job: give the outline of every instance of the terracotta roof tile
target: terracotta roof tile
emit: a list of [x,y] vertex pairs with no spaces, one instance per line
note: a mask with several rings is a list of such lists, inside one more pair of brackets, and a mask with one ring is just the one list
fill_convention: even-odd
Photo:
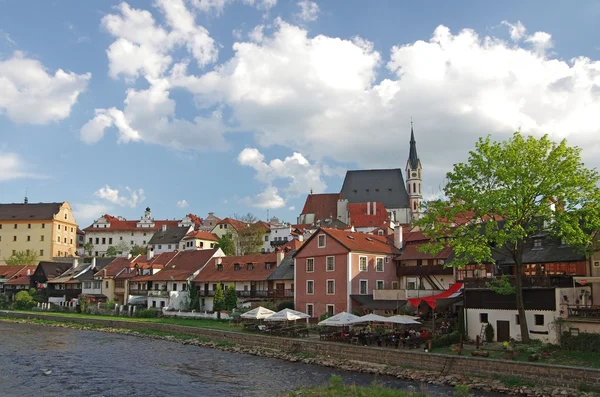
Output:
[[[343,230],[327,228],[321,228],[315,232],[307,242],[316,236],[322,231],[337,241],[351,251],[369,252],[376,253],[399,254],[400,250],[392,245],[386,236],[381,236],[363,233],[353,232]],[[299,253],[302,249],[301,247],[298,251]]]
[[248,227],[248,225],[250,225],[245,222],[233,219],[228,217],[218,222],[217,225],[222,224],[228,224],[232,226],[236,231],[243,230],[243,229]]
[[[230,256],[221,258],[222,271],[219,271],[216,264],[216,259],[214,259],[195,277],[194,282],[218,282],[241,281],[265,281],[276,269],[277,253],[271,253],[269,254],[261,254],[238,256]],[[267,263],[273,264],[269,269],[265,268]],[[248,264],[252,264],[252,269],[248,271]],[[235,270],[235,265],[239,265],[239,270]]]
[[137,226],[138,220],[120,220],[119,218],[112,216],[108,214],[103,215],[110,223],[110,227],[106,228],[94,228],[92,224],[83,230],[87,232],[92,231],[118,231],[129,230],[152,231],[156,231],[161,229],[164,224],[168,228],[172,228],[177,227],[179,220],[154,220],[154,227],[150,228],[149,227],[139,228]]
[[220,239],[215,234],[205,231],[193,231],[186,234],[186,235],[183,239],[183,240],[194,239],[198,239],[212,241],[217,241]]
[[306,201],[301,214],[315,214],[315,220],[332,218],[337,219],[337,203],[341,196],[339,193],[328,193],[326,194],[308,194]]
[[[22,267],[17,265],[18,270],[9,281],[3,284],[6,285],[26,285],[30,284],[30,277],[35,271],[38,265],[34,265],[30,266],[26,266]],[[29,275],[27,275],[27,271],[29,271]]]
[[22,268],[22,266],[15,266],[3,265],[1,266],[0,267],[0,278],[7,279],[12,277],[19,272]]
[[133,258],[129,259],[125,257],[117,257],[109,264],[101,270],[94,274],[97,277],[114,277],[118,274],[124,269],[132,267],[132,263],[138,258]]
[[400,261],[405,260],[417,260],[436,259],[440,259],[445,260],[449,258],[452,252],[452,248],[445,248],[437,254],[433,255],[426,253],[420,252],[417,248],[424,244],[411,244],[405,246],[402,254],[395,257],[395,259]]
[[[350,221],[350,225],[357,227],[380,227],[385,225],[389,225],[389,219],[387,211],[382,203],[368,202],[370,203],[362,203],[348,204],[348,209]],[[375,211],[372,211],[374,207]]]
[[215,248],[213,249],[186,251],[180,251],[162,270],[155,274],[148,277],[147,281],[166,281],[170,280],[185,281],[197,271],[206,265],[219,249]]

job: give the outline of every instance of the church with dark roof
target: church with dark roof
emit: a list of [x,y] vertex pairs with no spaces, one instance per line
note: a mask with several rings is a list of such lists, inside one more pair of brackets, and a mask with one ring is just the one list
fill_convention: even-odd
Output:
[[369,216],[375,215],[383,210],[387,211],[389,220],[403,224],[409,224],[420,216],[422,200],[422,166],[417,151],[413,125],[411,121],[411,134],[409,146],[409,154],[405,170],[406,180],[401,169],[347,170],[340,193],[309,194],[298,220],[298,224],[316,224],[327,219],[336,219],[343,222],[349,226],[353,224],[348,205],[366,203],[364,215]]

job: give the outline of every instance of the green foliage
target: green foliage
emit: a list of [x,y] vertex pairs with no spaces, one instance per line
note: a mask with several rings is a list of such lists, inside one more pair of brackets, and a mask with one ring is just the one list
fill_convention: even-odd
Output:
[[485,328],[484,333],[485,331],[485,336],[486,342],[490,343],[493,342],[495,333],[495,331],[493,327],[490,323],[488,323]]
[[188,282],[188,290],[189,292],[188,297],[189,301],[187,302],[187,306],[188,310],[199,310],[200,308],[200,304],[199,293],[198,288],[194,286],[191,282]]
[[470,390],[468,386],[466,385],[456,385],[454,388],[452,395],[454,397],[466,397],[470,396]]
[[437,348],[450,346],[454,344],[458,344],[460,341],[460,331],[456,331],[449,334],[444,334],[440,335],[432,340],[432,348]]
[[106,251],[106,256],[109,257],[115,257],[119,255],[117,248],[113,246],[109,246]]
[[514,388],[526,386],[528,387],[532,387],[535,385],[534,383],[529,381],[525,381],[517,377],[511,376],[503,376],[499,378],[505,386],[509,388]]
[[17,251],[9,257],[10,258],[5,259],[6,264],[10,266],[32,266],[38,264],[38,256],[37,252],[28,250],[26,251]]
[[486,283],[486,287],[498,294],[503,295],[514,295],[516,291],[514,286],[511,281],[509,277],[505,275],[501,276],[501,277],[493,279]]
[[231,310],[237,307],[237,294],[235,288],[233,284],[230,284],[226,289],[226,290],[224,294],[224,301],[225,309],[227,310]]
[[104,306],[106,310],[112,310],[114,309],[116,305],[115,300],[111,299],[112,300],[107,300],[107,301]]
[[[586,253],[593,252],[600,240],[600,176],[596,170],[587,169],[582,162],[579,148],[567,146],[564,140],[559,143],[552,142],[546,135],[539,139],[532,136],[526,138],[517,131],[510,139],[501,143],[491,141],[490,137],[480,138],[466,163],[456,164],[452,172],[448,173],[444,194],[447,199],[427,202],[425,215],[415,223],[432,239],[431,243],[420,248],[423,252],[436,253],[449,246],[454,250],[453,260],[447,265],[460,267],[470,264],[493,263],[493,253],[500,253],[513,259],[515,263],[515,274],[522,274],[523,246],[535,235],[540,233],[540,228],[550,236],[564,239],[568,245],[578,248]],[[525,315],[520,276],[516,278],[515,291],[518,311],[521,319],[521,334],[524,342],[529,342],[529,333]]]
[[260,223],[258,218],[254,214],[248,213],[244,215],[233,214],[235,219],[245,223],[247,227],[237,230],[237,244],[241,255],[256,254],[261,252],[263,241],[263,237],[266,232],[264,226]]
[[280,311],[287,308],[288,309],[294,310],[295,308],[294,302],[292,301],[284,301],[280,303],[279,304],[276,311]]
[[325,313],[320,316],[319,316],[318,320],[319,322],[324,320],[330,317],[331,317],[329,313],[327,312]]
[[592,352],[596,353],[600,353],[600,334],[596,333],[585,333],[581,332],[577,335],[573,335],[569,332],[564,332],[561,337],[561,348],[565,350],[571,351]]
[[83,246],[84,251],[89,257],[93,256],[94,247],[92,243],[88,242],[85,242]]
[[87,309],[89,304],[89,300],[88,299],[84,297],[79,299],[79,303],[80,311],[83,313],[85,313]]
[[462,306],[459,310],[458,323],[458,329],[459,335],[463,335],[463,337],[466,336],[465,319],[464,307],[463,309]]
[[219,239],[216,245],[216,247],[221,249],[227,257],[228,256],[232,256],[236,255],[236,251],[235,242],[233,238],[228,235],[224,235],[219,238]]
[[367,387],[352,385],[348,386],[344,385],[342,378],[337,375],[331,375],[328,386],[305,389],[288,393],[290,397],[350,397],[363,397],[367,396],[374,397],[426,397],[425,393],[408,392],[389,388],[381,383],[376,381]]
[[236,343],[231,341],[217,341],[215,344],[216,347],[232,347],[236,346]]
[[220,311],[225,309],[225,302],[223,289],[221,285],[222,284],[217,284],[216,290],[214,291],[213,304],[213,311],[218,313],[217,314],[217,315],[220,320]]
[[139,318],[157,318],[159,314],[157,310],[151,309],[139,309],[141,310],[136,310],[136,314],[135,316]]
[[13,308],[16,310],[29,310],[33,308],[37,303],[28,291],[21,291],[16,294],[15,299],[13,303]]
[[0,294],[0,309],[8,309],[10,306],[10,301],[9,297],[5,294]]
[[131,248],[130,253],[134,257],[138,255],[146,255],[147,253],[147,248],[136,245]]

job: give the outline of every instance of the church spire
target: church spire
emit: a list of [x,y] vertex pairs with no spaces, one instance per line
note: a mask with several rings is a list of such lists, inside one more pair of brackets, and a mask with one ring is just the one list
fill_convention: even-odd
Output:
[[411,119],[411,133],[410,146],[408,162],[409,162],[410,168],[414,170],[417,169],[419,163],[419,159],[417,154],[416,143],[414,136],[414,132],[413,123]]

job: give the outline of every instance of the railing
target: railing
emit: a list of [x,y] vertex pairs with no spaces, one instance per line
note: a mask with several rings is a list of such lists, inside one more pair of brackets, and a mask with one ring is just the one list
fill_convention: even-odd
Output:
[[[555,276],[522,276],[522,288],[564,288],[573,287],[573,276],[568,276],[557,275]],[[487,288],[486,284],[498,277],[493,278],[466,278],[462,281],[466,289],[483,289]],[[515,276],[507,276],[513,286],[515,283]]]
[[61,297],[66,295],[68,297],[76,297],[81,294],[82,289],[48,289],[47,288],[46,293],[48,297]]
[[200,289],[202,290],[198,290],[198,295],[201,297],[210,297],[214,296],[214,290],[204,290]]
[[269,291],[269,297],[278,298],[293,298],[294,296],[294,290],[290,289],[286,289],[280,290],[282,289],[277,289]]
[[415,276],[438,275],[453,275],[453,267],[446,267],[443,265],[425,265],[421,266],[397,266],[397,277],[406,276]]
[[149,290],[147,295],[150,297],[169,297],[169,293],[168,291],[158,290]]
[[280,240],[276,241],[271,241],[270,243],[271,247],[276,247],[287,244],[288,242],[288,240]]
[[[129,291],[129,295],[142,296],[147,296],[148,294],[148,290],[136,289],[130,289]],[[159,292],[161,292],[160,290]]]
[[[293,298],[294,294],[294,291],[290,289],[280,290],[258,290],[254,291],[250,290],[241,290],[236,291],[237,297],[248,298]],[[210,297],[214,296],[214,290],[199,290],[198,293],[200,297]]]

